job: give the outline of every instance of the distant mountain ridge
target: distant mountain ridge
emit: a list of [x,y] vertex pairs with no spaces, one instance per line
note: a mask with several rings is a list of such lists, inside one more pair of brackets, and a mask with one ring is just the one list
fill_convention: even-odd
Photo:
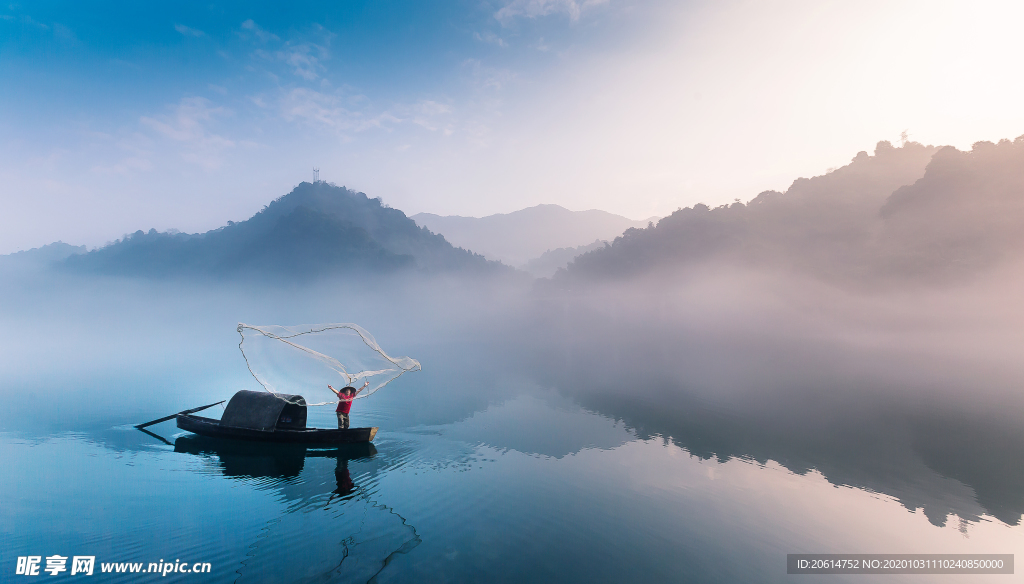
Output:
[[39,247],[0,256],[0,268],[6,272],[21,272],[43,270],[74,255],[83,254],[88,251],[86,246],[73,246],[59,241]]
[[0,256],[0,261],[11,262],[17,262],[46,263],[63,260],[70,256],[88,252],[87,246],[75,246],[59,241],[39,247]]
[[880,141],[873,156],[861,151],[850,164],[820,177],[797,179],[785,193],[766,191],[745,205],[738,203],[712,209],[702,204],[677,211],[650,229],[630,229],[608,246],[580,256],[555,278],[563,281],[596,280],[678,270],[714,263],[798,271],[837,283],[856,286],[901,282],[936,283],[960,281],[1005,261],[1024,261],[1024,135],[1012,141],[977,142],[970,151],[908,143],[899,149]]
[[308,277],[341,273],[345,271],[378,272],[412,269],[431,271],[467,270],[500,271],[501,266],[469,251],[452,246],[445,238],[417,225],[402,212],[362,193],[322,182],[313,183],[303,182],[288,194],[277,199],[251,218],[201,234],[163,233],[138,231],[122,240],[85,254],[70,257],[63,263],[67,268],[77,271],[157,277],[187,275],[223,275],[269,273]]
[[622,234],[626,229],[645,226],[654,218],[638,221],[600,210],[572,211],[557,205],[544,204],[505,214],[497,214],[484,217],[441,216],[422,212],[411,217],[414,221],[434,232],[441,234],[455,245],[473,250],[492,260],[499,260],[512,266],[521,267],[550,250],[585,246],[597,240],[610,240]]
[[[920,268],[925,259],[911,260],[905,254],[908,245],[894,246],[900,235],[895,230],[895,207],[937,174],[951,157],[970,156],[949,147],[926,146],[911,142],[897,148],[884,141],[878,143],[873,156],[861,151],[848,165],[818,177],[797,179],[785,193],[765,191],[746,204],[738,203],[712,208],[702,204],[679,210],[649,228],[628,230],[608,246],[580,256],[555,278],[567,281],[628,277],[651,272],[679,270],[712,263],[799,271],[835,281],[855,282],[880,277],[925,277]],[[917,235],[922,243],[942,232],[939,223],[923,226]],[[1024,137],[1013,143],[1005,140],[992,149],[1024,151]],[[901,211],[900,215],[909,217],[918,211]],[[956,222],[947,211],[942,220]],[[960,204],[969,207],[970,203],[961,199]]]

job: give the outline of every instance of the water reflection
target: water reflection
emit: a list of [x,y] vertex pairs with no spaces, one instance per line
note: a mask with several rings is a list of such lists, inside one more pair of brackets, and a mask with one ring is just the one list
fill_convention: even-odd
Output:
[[190,454],[206,457],[215,457],[216,462],[225,477],[270,478],[297,478],[302,472],[307,458],[336,459],[336,474],[339,492],[344,487],[350,492],[354,488],[348,468],[349,460],[371,459],[378,453],[373,443],[347,444],[329,448],[311,448],[302,444],[287,444],[265,443],[213,438],[195,435],[185,435],[174,439],[174,452]]
[[671,400],[659,395],[652,400],[591,391],[575,394],[587,407],[622,421],[642,438],[664,437],[699,458],[726,461],[735,458],[753,460],[763,464],[773,460],[798,475],[818,470],[831,484],[853,487],[892,496],[909,510],[922,509],[932,525],[943,526],[951,514],[970,522],[978,522],[986,514],[1008,525],[1018,525],[1024,512],[1024,468],[1018,463],[1024,456],[1024,430],[1005,419],[968,412],[916,407],[891,400],[863,399],[857,405],[841,400],[802,400],[792,395],[776,404],[754,403],[744,407],[712,404],[677,391]]
[[227,478],[253,482],[262,488],[275,491],[290,504],[286,512],[268,521],[248,550],[238,570],[236,582],[370,581],[398,555],[403,555],[420,544],[421,540],[415,529],[394,509],[378,501],[375,486],[381,466],[377,449],[372,443],[350,444],[327,448],[219,439],[186,434],[175,439],[173,452],[201,457],[207,462],[206,467],[214,469]]
[[[796,319],[808,306],[767,311],[765,320],[729,321],[699,317],[700,307],[664,307],[663,322],[646,313],[614,312],[553,302],[537,319],[559,323],[551,341],[526,343],[518,350],[534,383],[555,388],[585,408],[617,420],[641,438],[663,437],[702,459],[772,461],[797,474],[819,471],[831,484],[892,496],[909,510],[921,509],[934,526],[944,526],[951,514],[973,523],[992,516],[1008,526],[1021,524],[1024,502],[1024,403],[1016,379],[989,361],[971,360],[972,343],[988,337],[972,337],[954,325],[924,319],[947,334],[941,351],[916,336],[878,333],[869,344],[851,332],[849,338],[835,332],[855,328],[834,314],[837,324],[823,332]],[[907,306],[888,307],[897,314],[913,314]],[[874,304],[854,307],[870,315]],[[674,313],[689,309],[685,317]]]

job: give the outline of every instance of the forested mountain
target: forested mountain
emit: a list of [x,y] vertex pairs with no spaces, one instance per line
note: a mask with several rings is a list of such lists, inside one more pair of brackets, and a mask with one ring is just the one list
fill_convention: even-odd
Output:
[[948,281],[983,269],[1001,260],[1022,255],[1024,239],[1024,135],[1014,141],[979,142],[967,153],[951,147],[937,148],[911,142],[899,148],[880,141],[873,156],[861,151],[849,165],[812,179],[797,179],[785,193],[767,191],[746,204],[737,203],[711,209],[703,204],[679,210],[647,229],[630,229],[610,245],[580,256],[555,278],[566,281],[620,278],[658,271],[675,271],[699,265],[722,264],[802,271],[829,280],[850,283],[888,280]]
[[169,232],[139,231],[103,248],[67,259],[64,264],[69,270],[92,272],[155,276],[188,275],[227,275],[245,273],[273,273],[309,277],[334,274],[349,270],[364,272],[386,272],[405,269],[417,269],[429,271],[504,269],[499,265],[471,252],[454,247],[442,237],[418,226],[401,211],[383,205],[380,199],[322,182],[312,183],[303,182],[290,193],[275,200],[250,219],[201,234],[185,234]]

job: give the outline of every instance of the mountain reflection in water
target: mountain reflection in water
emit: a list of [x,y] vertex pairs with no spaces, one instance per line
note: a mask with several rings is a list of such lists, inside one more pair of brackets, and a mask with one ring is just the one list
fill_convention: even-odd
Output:
[[[656,302],[632,290],[631,302],[605,298],[576,304],[555,296],[523,328],[525,337],[544,322],[559,332],[548,339],[521,344],[534,383],[551,386],[583,407],[621,422],[641,438],[662,437],[700,459],[772,461],[801,476],[815,470],[835,486],[848,486],[893,497],[911,512],[921,509],[932,525],[942,527],[951,515],[969,524],[993,518],[1008,526],[1020,525],[1024,507],[1024,400],[1018,389],[1021,368],[1003,359],[1017,337],[1015,324],[982,313],[967,322],[986,322],[985,335],[962,323],[964,310],[982,311],[958,295],[887,298],[845,297],[834,291],[814,292],[836,302],[815,304],[780,285],[782,300],[762,299],[772,310],[757,305],[756,293],[727,299],[741,307],[729,312],[719,306],[724,302],[708,292],[691,306]],[[893,326],[894,313],[914,325]],[[711,291],[721,294],[727,287],[719,282]]]
[[621,421],[640,438],[664,437],[698,458],[719,460],[744,459],[764,464],[772,460],[798,475],[815,470],[836,486],[849,486],[893,497],[909,510],[921,509],[933,525],[944,526],[950,514],[974,523],[987,514],[1008,525],[1019,525],[1024,509],[1024,452],[1024,428],[1005,417],[951,408],[925,407],[866,397],[854,404],[843,399],[802,399],[798,396],[776,396],[778,403],[757,402],[744,405],[713,403],[682,391],[654,392],[640,397],[586,387],[572,393],[585,407]]

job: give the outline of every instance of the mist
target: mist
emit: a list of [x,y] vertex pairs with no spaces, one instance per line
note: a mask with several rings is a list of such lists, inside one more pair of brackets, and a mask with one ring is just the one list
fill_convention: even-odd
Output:
[[[1024,510],[1024,474],[1007,475],[1002,460],[1024,453],[1024,408],[1018,388],[1024,372],[1016,355],[1024,313],[1011,302],[1024,271],[1011,267],[963,285],[868,292],[846,289],[802,275],[706,264],[688,273],[654,274],[571,291],[512,278],[405,274],[291,284],[242,281],[200,284],[75,275],[48,275],[4,284],[4,322],[8,330],[0,366],[5,394],[16,398],[4,417],[4,429],[34,435],[56,430],[85,432],[148,418],[239,389],[257,389],[238,350],[237,323],[268,324],[356,322],[370,330],[388,353],[418,358],[424,368],[370,398],[394,420],[427,426],[478,427],[491,408],[523,407],[520,396],[555,403],[564,400],[619,422],[630,436],[662,438],[701,458],[773,461],[798,474],[816,470],[832,482],[886,493],[912,509],[922,507],[937,526],[951,513],[974,522],[989,514],[1015,526]],[[572,438],[574,425],[559,419],[560,429],[532,446],[513,433],[484,432],[491,446],[567,456],[592,443]],[[322,388],[294,388],[309,399],[324,398]],[[314,411],[309,422],[324,425],[330,412]],[[54,404],[56,409],[40,416],[39,404]]]
[[[0,389],[10,404],[0,416],[3,432],[42,445],[56,435],[77,436],[119,456],[140,456],[154,447],[129,425],[221,399],[240,389],[259,389],[239,350],[238,322],[255,325],[354,322],[369,330],[387,353],[415,358],[423,365],[357,405],[361,419],[390,433],[394,468],[463,468],[472,457],[517,456],[570,463],[600,452],[620,452],[634,444],[660,444],[725,469],[740,463],[889,498],[935,527],[958,526],[965,534],[988,522],[1018,527],[1024,510],[1024,472],[1011,462],[1024,456],[1024,367],[1019,358],[1024,311],[1016,300],[1024,281],[1024,265],[1016,242],[1020,141],[976,145],[970,153],[909,143],[855,155],[849,165],[740,204],[684,209],[578,256],[552,278],[535,278],[457,248],[365,195],[327,185],[302,185],[301,199],[283,197],[259,217],[202,235],[143,233],[91,252],[57,246],[32,265],[32,253],[0,264],[0,316],[7,332],[0,344]],[[337,231],[361,236],[360,245],[338,244],[350,255],[316,252],[290,264],[254,245],[256,261],[231,262],[254,241],[286,237],[297,210],[326,228],[305,233],[305,245],[329,245]],[[220,460],[214,472],[238,473],[234,454],[171,435],[175,450]],[[281,495],[311,505],[319,495],[312,483],[285,484]],[[330,209],[343,203],[364,214],[357,232]],[[406,262],[378,270],[360,254],[367,250]],[[331,408],[310,408],[309,426],[331,427]],[[331,398],[323,387],[288,388],[313,403]],[[425,435],[448,440],[421,451]],[[373,461],[374,474],[389,468]]]

